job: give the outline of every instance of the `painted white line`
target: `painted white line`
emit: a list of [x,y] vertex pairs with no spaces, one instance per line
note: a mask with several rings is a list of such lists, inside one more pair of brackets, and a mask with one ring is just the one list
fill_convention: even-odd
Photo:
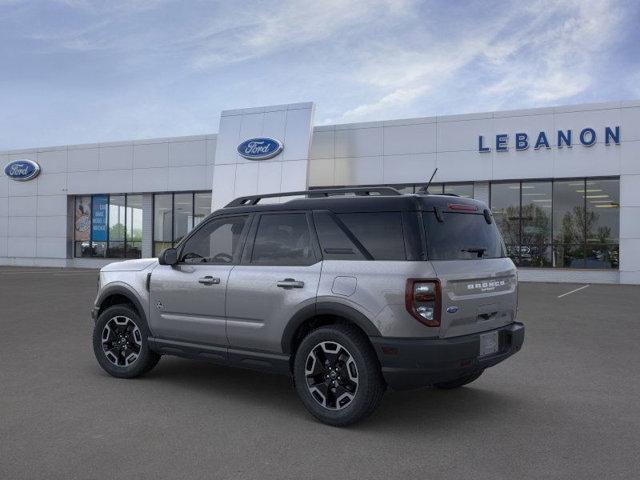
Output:
[[560,295],[556,298],[561,298],[568,295],[575,293],[586,288],[590,286],[589,284],[583,286],[573,290]]

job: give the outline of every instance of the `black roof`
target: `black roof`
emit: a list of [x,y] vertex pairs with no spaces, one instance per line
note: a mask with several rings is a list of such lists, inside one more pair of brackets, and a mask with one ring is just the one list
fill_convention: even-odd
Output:
[[320,210],[328,210],[338,213],[384,211],[412,211],[431,210],[435,207],[445,210],[451,205],[474,205],[480,214],[487,207],[484,203],[477,200],[450,195],[401,194],[397,191],[397,194],[387,195],[360,195],[352,196],[338,195],[322,197],[315,196],[304,198],[297,197],[291,200],[281,203],[270,203],[262,204],[258,203],[254,205],[246,204],[235,206],[228,206],[218,210],[213,214],[244,213],[275,211]]

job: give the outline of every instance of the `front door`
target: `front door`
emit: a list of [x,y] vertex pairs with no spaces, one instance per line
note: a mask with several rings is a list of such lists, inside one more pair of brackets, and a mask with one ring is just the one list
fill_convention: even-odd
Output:
[[174,266],[160,265],[153,270],[150,285],[150,295],[151,329],[158,338],[224,347],[228,345],[225,326],[226,315],[225,308],[225,299],[229,275],[234,265],[238,263],[243,235],[248,223],[248,215],[238,215],[212,219],[201,225],[187,238],[179,252],[179,262]]
[[296,213],[263,213],[254,223],[241,264],[234,268],[229,278],[227,293],[227,331],[230,347],[276,352],[280,352],[283,331],[290,318],[303,307],[315,304],[321,270],[319,247],[310,227],[310,215],[304,212]]

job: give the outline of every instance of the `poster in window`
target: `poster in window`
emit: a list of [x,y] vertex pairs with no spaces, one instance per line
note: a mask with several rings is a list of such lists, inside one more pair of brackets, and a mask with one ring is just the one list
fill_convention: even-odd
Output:
[[92,238],[94,242],[103,242],[107,241],[107,219],[108,199],[108,195],[93,195],[92,210]]
[[75,216],[75,241],[90,241],[91,223],[91,196],[83,196],[81,197],[76,197]]

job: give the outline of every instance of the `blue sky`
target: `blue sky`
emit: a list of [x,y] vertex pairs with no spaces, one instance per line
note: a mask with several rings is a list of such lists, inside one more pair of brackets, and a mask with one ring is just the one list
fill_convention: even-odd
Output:
[[175,1],[167,0],[111,1],[65,0],[34,1],[0,0],[0,149],[209,133],[217,131],[220,111],[224,109],[315,100],[317,124],[340,123],[640,98],[640,3],[636,1],[485,1],[481,2],[389,0],[255,1]]

